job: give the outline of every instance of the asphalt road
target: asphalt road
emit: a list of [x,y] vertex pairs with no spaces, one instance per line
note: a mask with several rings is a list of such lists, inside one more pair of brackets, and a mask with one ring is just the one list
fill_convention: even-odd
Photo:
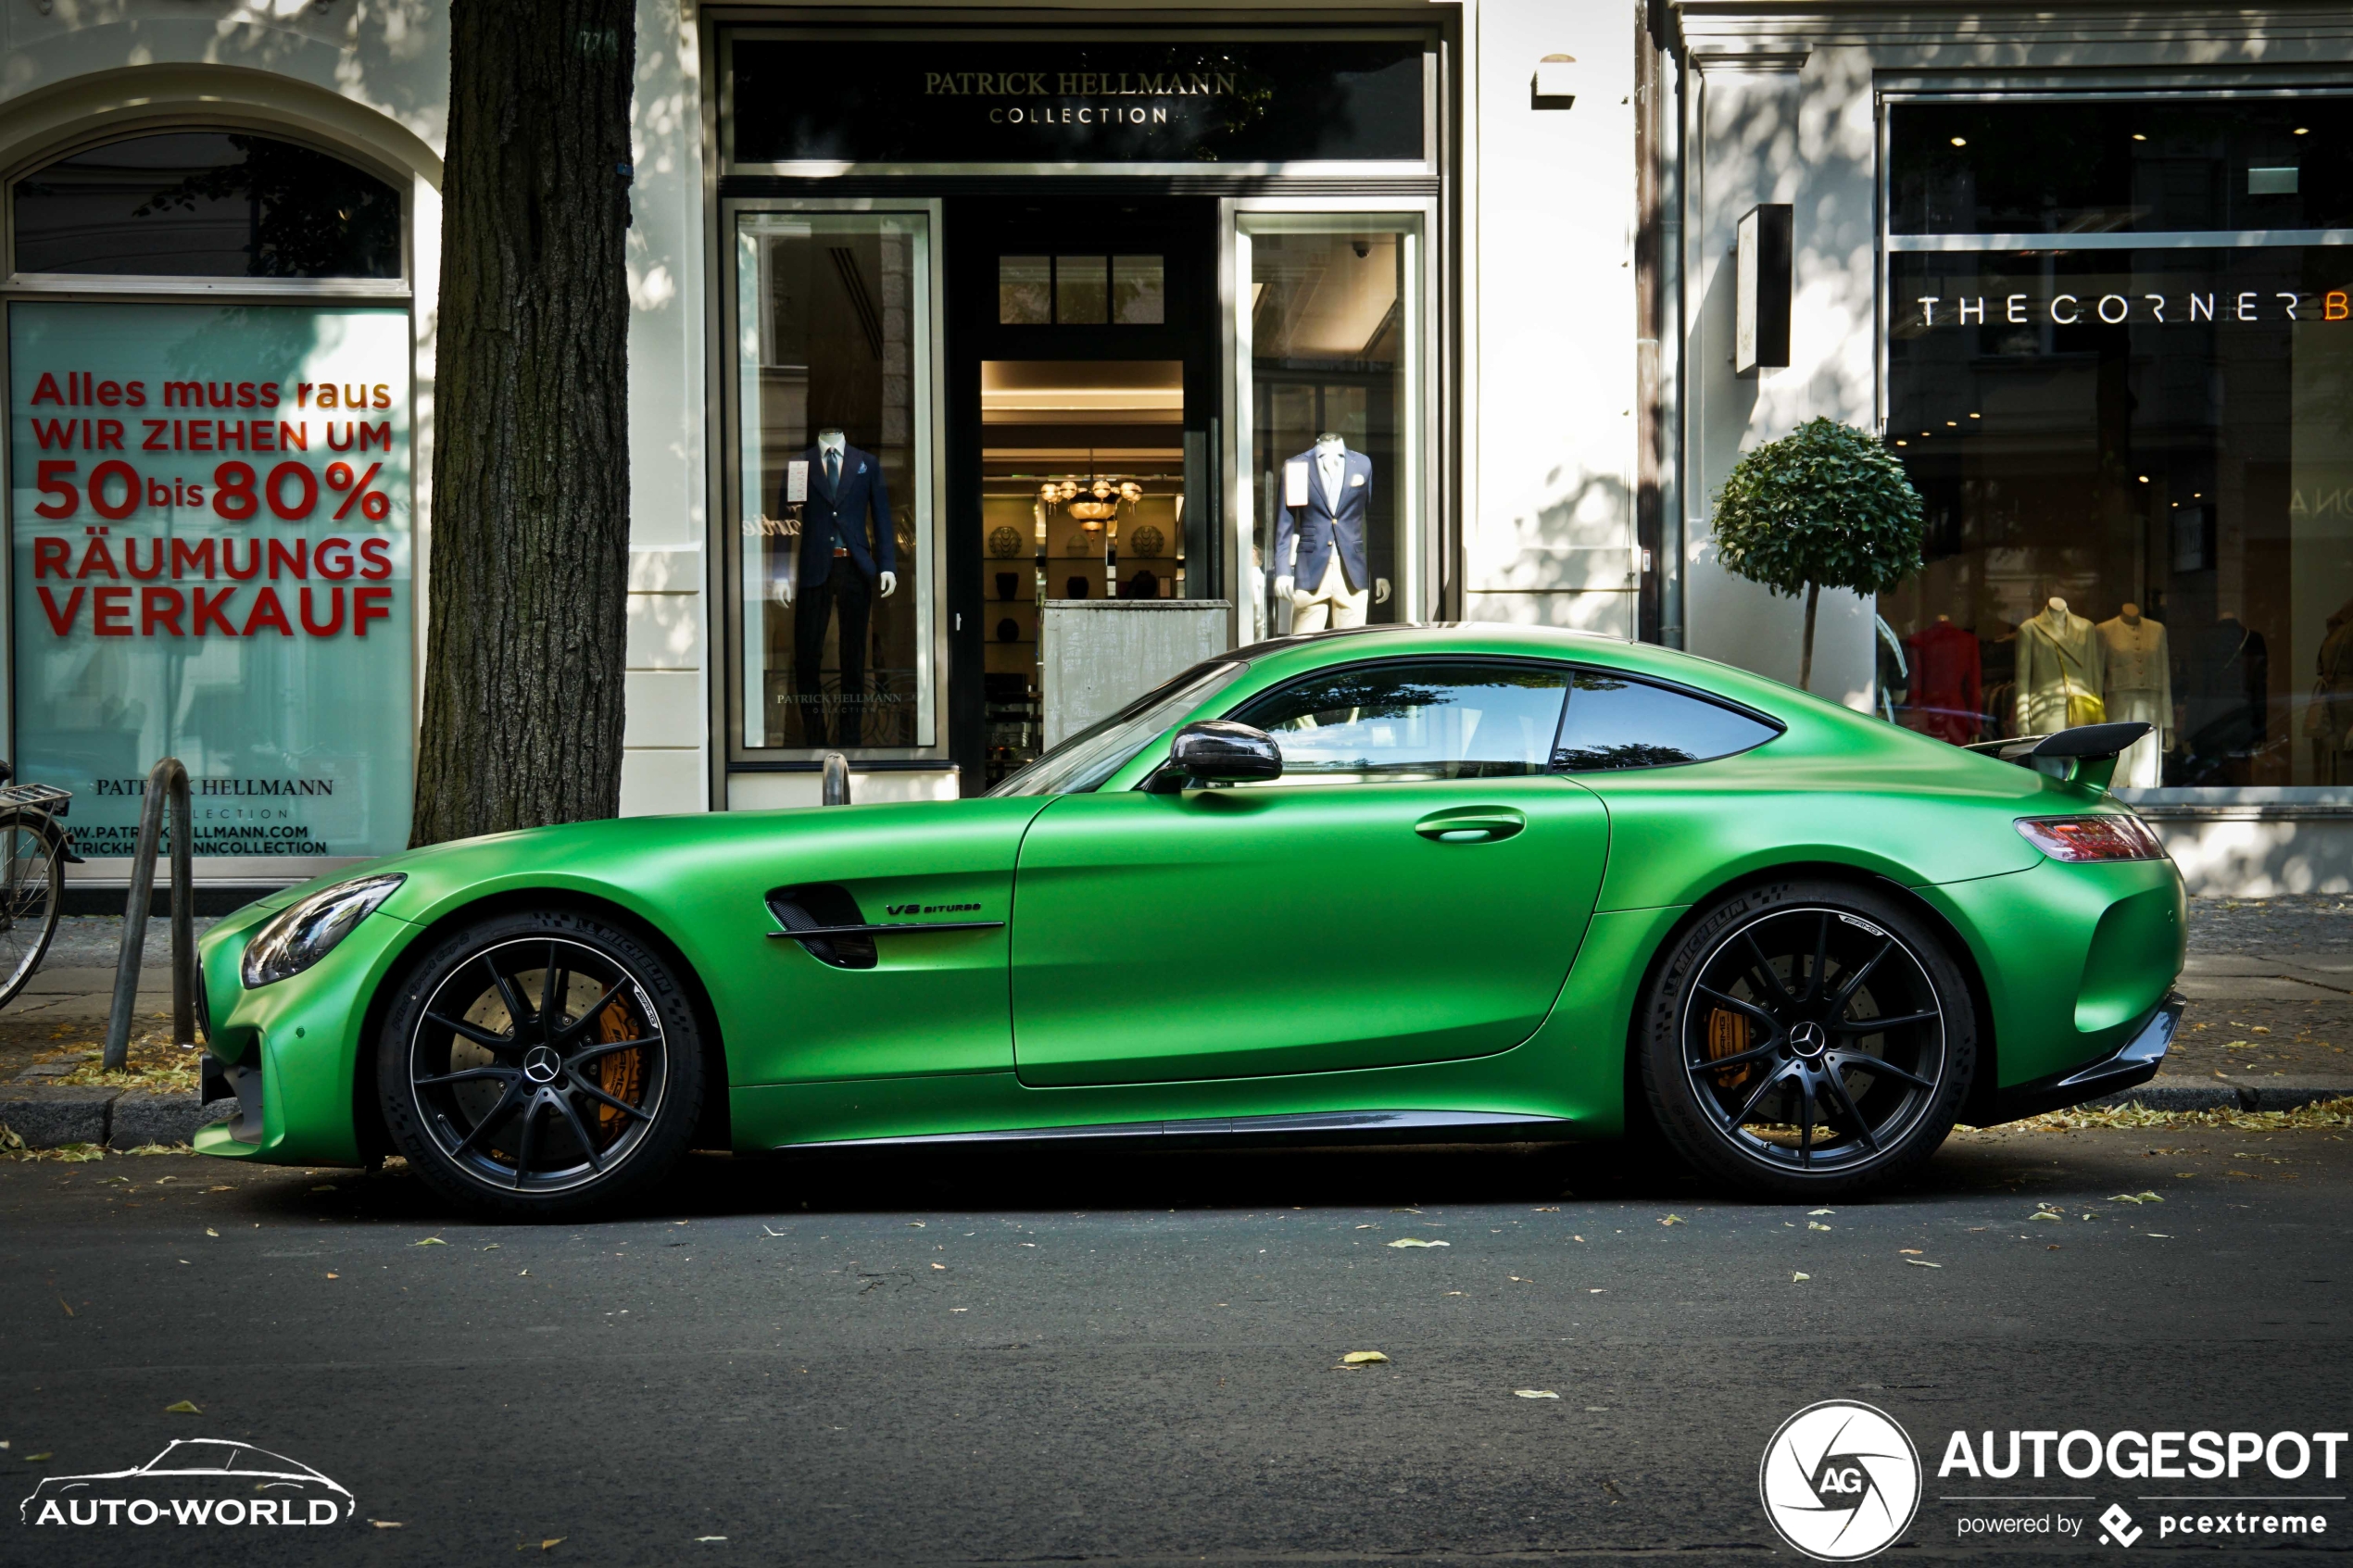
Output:
[[[264,1171],[182,1156],[0,1166],[0,1561],[13,1562],[1375,1562],[1780,1555],[1756,1498],[1759,1454],[1787,1415],[1827,1398],[1866,1399],[1904,1424],[1930,1469],[1909,1549],[1933,1556],[2115,1559],[2096,1536],[1960,1541],[1963,1515],[2092,1515],[2117,1500],[2152,1524],[2142,1493],[2336,1496],[2345,1481],[1969,1483],[1934,1474],[1953,1429],[2345,1429],[2353,1411],[2346,1290],[2353,1147],[2337,1133],[2105,1132],[1958,1136],[1915,1190],[1828,1213],[1722,1202],[1675,1173],[1605,1150],[1544,1158],[1501,1151],[1001,1156],[765,1163],[698,1157],[659,1209],[593,1225],[504,1230],[449,1222],[408,1176]],[[233,1436],[302,1461],[356,1494],[358,1521],[335,1528],[25,1526],[14,1505],[42,1475],[123,1469],[195,1436]],[[1939,1499],[2005,1489],[2095,1499],[1995,1506]],[[2353,1542],[2353,1510],[2298,1504],[2330,1518],[2323,1549]],[[1358,1349],[1388,1361],[1336,1371]]]

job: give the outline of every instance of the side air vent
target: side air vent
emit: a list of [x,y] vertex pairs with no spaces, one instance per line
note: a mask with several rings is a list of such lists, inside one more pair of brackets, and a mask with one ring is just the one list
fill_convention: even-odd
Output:
[[839,927],[861,927],[867,923],[854,897],[840,884],[818,884],[778,888],[766,895],[767,907],[786,934],[829,932],[797,938],[812,956],[834,967],[857,970],[875,968],[877,960],[875,940],[871,935],[840,933]]

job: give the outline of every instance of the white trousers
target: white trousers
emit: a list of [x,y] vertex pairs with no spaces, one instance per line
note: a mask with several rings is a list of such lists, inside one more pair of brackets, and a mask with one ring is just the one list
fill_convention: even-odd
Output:
[[2144,721],[2156,726],[2152,733],[2128,748],[2120,759],[2111,783],[2120,787],[2156,787],[2160,784],[2162,760],[2171,714],[2159,709],[2159,693],[2153,689],[2118,688],[2106,693],[2107,719],[2111,721]]
[[1293,613],[1291,630],[1294,633],[1365,626],[1370,596],[1369,587],[1351,592],[1335,546],[1320,583],[1311,591],[1296,586],[1292,594]]

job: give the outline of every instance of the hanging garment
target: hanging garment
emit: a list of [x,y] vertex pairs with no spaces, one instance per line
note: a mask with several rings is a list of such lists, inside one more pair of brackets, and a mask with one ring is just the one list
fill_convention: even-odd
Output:
[[2172,698],[2170,653],[2164,626],[2144,616],[2135,625],[2120,616],[2097,625],[2106,660],[2105,702],[2109,721],[2146,721],[2156,728],[2126,751],[2119,760],[2112,783],[2126,787],[2155,787],[2161,782],[2162,759],[2171,739]]
[[2016,715],[2020,735],[2051,734],[2065,728],[2104,721],[2105,647],[2093,622],[2071,612],[2056,612],[2046,609],[2020,625],[2017,645]]
[[1947,621],[1937,621],[1905,640],[1911,665],[1908,727],[1955,745],[1965,745],[1979,740],[1983,724],[1982,654],[1978,637]]
[[2183,644],[2183,784],[2212,784],[2246,783],[2245,762],[2268,744],[2268,648],[2263,635],[2227,613],[2212,626],[2189,633]]
[[2312,743],[2315,782],[2328,785],[2353,782],[2353,600],[2329,617],[2316,660],[2316,680],[2302,728]]

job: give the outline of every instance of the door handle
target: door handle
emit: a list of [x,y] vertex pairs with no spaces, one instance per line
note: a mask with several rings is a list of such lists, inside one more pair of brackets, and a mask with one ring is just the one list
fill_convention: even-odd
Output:
[[1426,816],[1415,824],[1416,834],[1438,843],[1493,843],[1508,839],[1522,831],[1526,824],[1524,816],[1516,810],[1497,807],[1453,808]]

